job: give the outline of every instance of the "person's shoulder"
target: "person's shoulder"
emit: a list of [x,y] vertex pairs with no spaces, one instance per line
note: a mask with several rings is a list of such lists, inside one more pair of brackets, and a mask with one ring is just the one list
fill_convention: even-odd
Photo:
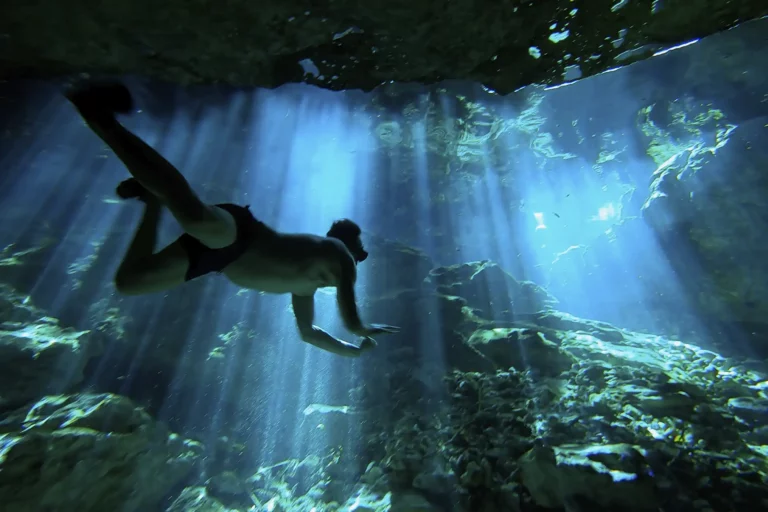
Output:
[[341,241],[335,238],[331,237],[318,237],[318,243],[328,252],[338,256],[351,256],[345,244]]
[[299,253],[328,262],[341,262],[345,267],[348,263],[354,266],[354,259],[345,244],[341,241],[335,238],[309,234],[292,234],[280,233],[277,238],[284,242],[280,245],[295,253]]
[[317,237],[320,238],[319,244],[323,247],[322,253],[327,257],[325,258],[342,263],[342,267],[355,266],[355,262],[353,257],[346,245],[342,241],[332,237]]

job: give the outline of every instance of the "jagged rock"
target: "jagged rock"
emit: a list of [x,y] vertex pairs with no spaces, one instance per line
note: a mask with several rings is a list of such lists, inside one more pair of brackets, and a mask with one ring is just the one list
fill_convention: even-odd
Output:
[[83,379],[83,371],[88,360],[99,353],[101,345],[89,331],[77,331],[59,326],[57,320],[46,316],[29,303],[28,299],[23,298],[7,287],[3,287],[0,292],[0,410],[17,407],[46,395],[67,392]]
[[51,0],[31,4],[14,0],[5,3],[0,28],[3,38],[0,77],[47,77],[76,72],[140,74],[180,83],[224,83],[275,87],[285,83],[303,81],[331,89],[371,89],[384,82],[435,82],[447,79],[469,79],[506,93],[533,83],[557,83],[602,72],[619,64],[647,57],[666,46],[701,37],[768,14],[767,6],[756,0],[735,3],[722,0],[713,0],[705,4],[657,4],[606,1],[580,4],[576,9],[571,2],[478,4],[462,0],[446,5],[441,2],[369,4],[344,0],[321,6],[302,0],[253,4],[238,0],[226,4],[169,2],[158,5],[154,3],[110,4],[87,2],[66,6]]
[[563,331],[569,331],[577,333],[588,333],[599,337],[603,340],[610,341],[619,342],[624,340],[624,336],[621,330],[614,326],[605,322],[583,319],[560,311],[550,310],[535,316],[535,325]]
[[[393,286],[393,293],[369,301],[363,314],[368,315],[367,310],[383,310],[395,313],[403,333],[421,333],[426,322],[433,323],[434,332],[440,332],[439,341],[444,348],[443,357],[447,366],[465,371],[493,372],[498,368],[521,367],[521,359],[505,353],[505,348],[500,346],[503,336],[498,333],[488,338],[494,327],[508,325],[514,319],[526,319],[534,322],[539,318],[547,318],[553,326],[556,318],[564,318],[548,312],[558,302],[542,288],[530,282],[519,282],[493,262],[479,261],[457,265],[436,267],[430,270],[423,283],[411,283],[411,289],[400,290]],[[401,335],[386,341],[398,354],[412,346],[412,337]],[[591,331],[603,329],[619,332],[614,328],[597,323],[588,325],[582,321],[580,325]],[[564,362],[563,357],[551,360],[551,364]],[[421,255],[416,255],[418,262],[424,261]],[[512,336],[514,330],[506,333]]]
[[[346,454],[340,446],[324,457],[310,455],[303,459],[287,459],[268,466],[259,467],[244,483],[242,490],[246,492],[256,510],[290,511],[297,510],[323,509],[325,504],[333,502],[340,503],[344,502],[353,495],[369,501],[377,501],[376,493],[371,493],[357,485],[360,475],[357,470],[356,461],[352,460],[355,454]],[[236,505],[217,495],[218,500],[231,506]],[[232,475],[227,477],[233,485],[236,479]],[[213,492],[209,487],[208,491],[212,497]],[[239,508],[244,504],[238,503]]]
[[[767,437],[759,428],[766,396],[768,367],[757,361],[731,359],[693,344],[622,329],[550,310],[543,314],[528,315],[513,327],[493,327],[494,322],[478,318],[464,323],[474,326],[476,338],[514,332],[547,340],[535,358],[546,371],[536,371],[536,366],[478,372],[452,371],[446,378],[447,398],[436,405],[435,392],[411,392],[409,371],[396,372],[386,390],[393,408],[378,404],[367,413],[383,420],[370,430],[373,444],[384,442],[383,466],[390,489],[415,489],[435,507],[448,507],[434,497],[449,496],[456,510],[526,510],[530,495],[538,506],[614,510],[688,510],[696,500],[715,510],[761,502],[768,498],[763,482],[766,450],[758,445]],[[722,476],[715,482],[705,483],[714,464]],[[424,409],[446,411],[435,416],[423,413]],[[546,367],[548,358],[563,362]],[[551,494],[549,485],[562,489]],[[501,349],[498,357],[509,356]]]
[[451,266],[437,267],[429,273],[428,282],[435,287],[437,293],[450,297],[460,297],[484,319],[501,321],[514,319],[516,316],[533,314],[557,305],[557,300],[544,289],[532,282],[516,280],[495,263],[488,261],[478,261]]
[[656,417],[675,417],[689,419],[693,413],[698,400],[684,393],[667,393],[663,394],[651,389],[633,386],[626,386],[622,389],[627,393],[627,401],[645,413],[650,414]]
[[552,448],[536,447],[523,456],[520,461],[522,480],[537,505],[550,508],[563,507],[573,499],[586,498],[592,506],[599,505],[613,510],[644,511],[658,511],[653,480],[649,475],[649,468],[642,455],[636,448],[628,445],[603,445],[599,446],[565,446]]
[[352,496],[341,506],[340,510],[349,510],[363,512],[390,512],[391,496],[388,492],[381,496],[371,492],[364,487]]
[[5,509],[20,512],[46,510],[72,510],[95,511],[110,510],[141,511],[156,507],[168,492],[190,475],[202,454],[202,446],[173,434],[126,398],[107,394],[97,395],[83,394],[45,397],[33,406],[15,411],[0,422],[0,499]]
[[470,336],[466,343],[493,363],[497,369],[504,369],[513,368],[519,371],[532,369],[543,375],[557,375],[569,369],[574,362],[574,358],[565,353],[560,351],[558,344],[547,339],[545,334],[529,329],[497,328],[495,329],[479,329]]
[[208,495],[205,487],[187,487],[182,492],[166,510],[166,512],[235,512],[224,505],[216,499]]
[[663,340],[655,340],[650,336],[646,338],[627,332],[620,344],[603,338],[599,333],[595,335],[576,331],[560,331],[557,337],[560,341],[563,350],[583,360],[594,362],[599,361],[607,363],[609,368],[615,369],[628,366],[633,367],[644,367],[645,371],[664,372],[667,368],[667,360],[657,351],[665,344]]
[[734,415],[746,422],[748,424],[756,427],[761,426],[768,416],[768,400],[764,399],[758,399],[746,397],[740,398],[733,398],[728,401],[727,405]]
[[751,444],[764,446],[768,446],[768,425],[764,425],[756,428],[744,434],[744,438],[747,442]]
[[468,371],[492,371],[494,368],[492,363],[466,344],[465,340],[483,320],[475,316],[462,297],[439,295],[425,287],[421,290],[410,290],[367,301],[362,310],[362,318],[368,318],[381,311],[388,311],[392,316],[390,321],[401,327],[401,334],[389,336],[386,345],[394,358],[410,361],[414,358],[434,359],[435,355],[429,351],[414,351],[414,336],[424,332],[424,326],[428,325],[440,333],[439,342],[444,349],[443,355],[446,366]]
[[[490,468],[499,480],[519,465],[504,462],[528,449],[536,438],[549,446],[562,447],[577,440],[583,448],[607,444],[652,446],[659,452],[672,453],[663,463],[654,463],[654,471],[661,480],[642,484],[652,487],[663,486],[662,480],[680,481],[690,471],[700,476],[705,470],[669,469],[668,463],[689,446],[699,450],[690,463],[706,468],[713,457],[737,461],[727,472],[737,472],[737,465],[753,458],[746,441],[762,439],[744,424],[750,417],[757,424],[763,402],[760,396],[766,369],[763,364],[760,371],[746,369],[743,365],[691,344],[610,328],[590,329],[591,322],[567,316],[568,330],[537,328],[574,362],[559,375],[512,372],[477,374],[455,372],[450,384],[454,435],[446,450],[460,455],[456,474],[463,475],[462,488],[471,484],[488,495],[482,501],[498,508],[502,500],[502,490],[480,478],[485,457],[496,461]],[[674,496],[649,496],[653,501],[638,510],[651,510],[674,501]],[[734,488],[728,487],[710,495],[701,493],[715,508],[722,496],[728,497]],[[586,507],[596,499],[586,494],[574,500],[587,500]],[[751,399],[728,402],[731,395]],[[745,484],[738,493],[752,493]],[[734,420],[737,408],[743,416]],[[768,494],[756,494],[758,502]],[[523,480],[526,487],[535,483]],[[527,329],[534,329],[530,320]]]

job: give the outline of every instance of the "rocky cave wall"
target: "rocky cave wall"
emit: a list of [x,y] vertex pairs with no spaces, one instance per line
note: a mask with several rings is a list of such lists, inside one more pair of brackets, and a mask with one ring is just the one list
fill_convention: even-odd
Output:
[[389,81],[431,83],[453,78],[478,82],[505,94],[533,83],[554,85],[574,78],[590,76],[648,56],[661,49],[717,32],[768,14],[768,8],[762,1],[709,0],[705,2],[588,0],[484,2],[427,0],[368,3],[343,0],[320,5],[306,0],[271,2],[230,1],[225,4],[207,1],[167,1],[160,4],[146,0],[108,3],[88,0],[65,4],[51,0],[37,1],[6,0],[0,24],[0,78],[50,78],[81,73],[122,75],[135,74],[180,84],[198,83],[272,87],[302,81],[330,89],[371,89]]

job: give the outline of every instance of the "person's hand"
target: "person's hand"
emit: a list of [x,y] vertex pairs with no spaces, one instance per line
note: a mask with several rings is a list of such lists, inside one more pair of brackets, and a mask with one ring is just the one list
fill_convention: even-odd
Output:
[[377,346],[377,342],[372,338],[365,336],[367,337],[363,337],[359,346],[361,352],[366,352],[376,347]]
[[400,327],[383,324],[370,324],[367,328],[364,336],[368,337],[373,336],[380,334],[391,334],[400,332]]

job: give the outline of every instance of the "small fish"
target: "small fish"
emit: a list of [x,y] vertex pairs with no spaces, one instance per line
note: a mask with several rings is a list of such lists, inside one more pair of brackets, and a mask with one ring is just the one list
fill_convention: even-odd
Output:
[[560,218],[560,215],[558,213],[554,212],[553,211],[553,215],[557,217],[558,218]]

